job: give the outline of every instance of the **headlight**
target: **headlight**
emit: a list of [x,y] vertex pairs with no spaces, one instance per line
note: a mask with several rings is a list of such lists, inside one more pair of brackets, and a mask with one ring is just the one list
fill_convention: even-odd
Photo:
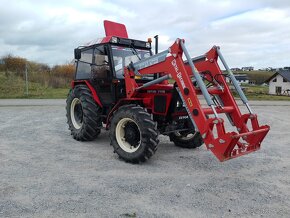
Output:
[[118,43],[118,38],[116,37],[112,37],[111,40],[112,43]]

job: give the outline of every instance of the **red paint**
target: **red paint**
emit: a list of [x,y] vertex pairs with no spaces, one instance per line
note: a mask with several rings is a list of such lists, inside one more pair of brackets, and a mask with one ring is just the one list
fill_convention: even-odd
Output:
[[99,106],[102,107],[103,107],[101,102],[97,94],[95,89],[93,87],[89,82],[90,81],[84,80],[80,80],[76,81],[72,81],[71,85],[73,89],[75,86],[75,85],[79,84],[83,84],[87,85],[87,86],[90,90],[92,94],[94,99]]
[[127,29],[126,31],[126,26],[123,24],[118,23],[106,20],[104,21],[104,25],[106,36],[114,36],[124,38],[128,38]]
[[[211,108],[201,105],[199,97],[201,93],[200,89],[193,85],[191,78],[193,75],[189,64],[185,64],[182,58],[183,52],[180,43],[181,39],[177,39],[173,45],[169,48],[170,53],[163,62],[160,62],[139,70],[139,73],[143,75],[148,74],[160,73],[160,75],[169,75],[175,81],[189,112],[188,116],[193,120],[202,136],[206,147],[213,152],[216,157],[221,161],[223,161],[253,152],[260,149],[261,143],[270,129],[268,125],[259,126],[257,115],[248,113],[242,114],[228,86],[218,63],[217,47],[215,46],[206,53],[206,58],[202,59],[195,63],[195,66],[200,73],[205,72],[210,72],[213,78],[217,80],[219,85],[215,84],[207,91],[213,95],[218,95],[223,102],[223,106],[214,106],[218,114],[223,113],[227,113],[238,131],[237,132],[227,131],[224,124],[225,120],[221,118],[213,118],[213,112]],[[160,84],[156,84],[138,91],[137,88],[143,85],[137,83],[135,79],[135,74],[132,69],[124,68],[124,74],[126,93],[126,98],[120,99],[114,106],[109,113],[106,120],[106,128],[108,129],[114,112],[121,106],[127,104],[140,104],[153,114],[164,116],[168,116],[168,112],[172,98],[173,85],[167,83],[169,81],[164,81]],[[127,31],[125,25],[109,21],[104,21],[106,37],[101,39],[101,43],[107,43],[111,41],[112,36],[128,38]],[[162,113],[154,111],[154,96],[161,95],[166,97],[166,110]],[[89,82],[84,80],[71,83],[73,88],[76,83],[82,83],[87,85],[91,91],[94,99],[99,106],[103,107],[95,90]],[[183,116],[188,113],[178,112],[170,115],[173,119],[179,116]],[[205,78],[210,79],[211,75],[204,74]]]
[[[242,114],[227,84],[217,63],[218,57],[216,50],[217,47],[213,47],[206,55],[206,58],[196,63],[195,66],[199,72],[211,72],[212,76],[218,80],[223,89],[216,85],[209,89],[209,93],[217,95],[221,98],[224,104],[223,108],[217,105],[216,109],[217,113],[226,113],[230,115],[234,124],[240,132],[226,132],[223,118],[212,118],[207,116],[214,113],[210,107],[203,108],[198,97],[201,93],[200,89],[193,86],[192,82],[190,78],[193,74],[189,65],[184,63],[182,57],[183,52],[178,39],[170,48],[171,55],[166,57],[165,61],[139,70],[140,75],[156,73],[161,71],[163,75],[169,74],[176,82],[180,90],[186,105],[191,113],[189,114],[196,124],[201,134],[208,149],[210,149],[219,160],[223,161],[253,152],[259,149],[264,138],[269,131],[270,127],[266,125],[262,126],[258,125],[257,115],[246,114]],[[139,86],[134,79],[135,73],[127,69],[125,71],[125,79],[127,99],[131,99],[136,98],[143,102],[144,105],[147,109],[152,110],[152,113],[157,113],[151,109],[155,107],[153,99],[158,93],[139,92],[135,89]],[[157,84],[141,90],[173,90],[172,85]],[[161,115],[166,115],[172,95],[170,92],[161,95],[167,96],[166,113]],[[188,95],[184,94],[183,88],[187,88],[189,91]],[[144,102],[143,99],[151,99],[150,104]],[[194,116],[193,110],[196,112]]]

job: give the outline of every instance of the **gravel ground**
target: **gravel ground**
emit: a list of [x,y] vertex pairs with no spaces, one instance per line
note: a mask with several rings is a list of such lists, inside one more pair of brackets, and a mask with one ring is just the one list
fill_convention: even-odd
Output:
[[271,125],[271,130],[264,142],[260,151],[222,163],[218,162],[211,152],[206,150],[204,146],[195,150],[188,150],[175,147],[166,137],[161,137],[158,152],[147,162],[140,165],[127,164],[118,158],[109,145],[108,132],[103,132],[98,139],[92,142],[78,142],[72,139],[67,128],[65,115],[64,100],[0,100],[0,217],[182,217],[290,217],[290,133],[290,102],[253,102],[253,110],[259,114],[260,123]]

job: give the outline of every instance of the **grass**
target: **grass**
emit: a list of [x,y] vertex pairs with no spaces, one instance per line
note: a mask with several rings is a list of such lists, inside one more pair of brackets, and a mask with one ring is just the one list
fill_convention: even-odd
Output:
[[[269,101],[290,101],[290,97],[289,96],[275,95],[269,95],[268,92],[269,88],[268,86],[256,85],[247,85],[243,84],[242,86],[246,96],[249,100],[259,100],[264,101],[262,100]],[[235,98],[239,98],[239,96],[234,91],[234,96]],[[175,80],[171,79],[170,78],[169,83],[173,84]]]
[[274,100],[279,101],[283,100],[288,101],[290,100],[290,97],[289,96],[275,95],[270,95],[268,94],[269,88],[268,86],[244,85],[241,86],[244,88],[244,91],[248,99],[253,100]]
[[288,96],[281,96],[283,95],[279,96],[278,95],[260,94],[255,95],[251,94],[253,95],[247,95],[247,97],[249,100],[253,100],[268,101],[290,101],[290,97]]
[[[41,85],[43,84],[33,82],[29,82],[28,96],[26,95],[26,91],[25,82],[23,78],[10,74],[8,77],[4,72],[0,72],[0,98],[4,99],[11,98],[24,98],[47,99],[65,99],[69,90],[69,87],[65,88],[52,88],[46,85]],[[247,97],[251,100],[277,100],[289,101],[290,97],[284,96],[268,95],[268,86],[263,86],[243,85],[244,90]],[[234,95],[236,98],[237,96],[235,93]],[[172,79],[170,82],[173,83]]]
[[33,98],[39,99],[54,98],[63,99],[61,98],[66,98],[69,88],[53,88],[42,85],[38,83],[29,82],[28,91],[28,95],[26,94],[26,90],[25,81],[20,77],[13,75],[6,76],[4,72],[0,72],[0,98]]

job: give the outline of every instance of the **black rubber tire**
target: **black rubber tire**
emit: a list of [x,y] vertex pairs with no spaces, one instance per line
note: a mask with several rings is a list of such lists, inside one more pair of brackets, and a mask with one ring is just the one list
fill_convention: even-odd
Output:
[[192,149],[199,147],[203,144],[203,140],[199,132],[195,132],[197,133],[192,133],[194,134],[193,138],[188,138],[187,140],[184,136],[180,135],[181,136],[174,134],[176,133],[172,133],[168,136],[170,137],[170,141],[174,142],[175,145],[179,147],[185,148]]
[[[100,134],[102,125],[101,119],[100,117],[101,109],[94,100],[91,92],[86,85],[78,85],[69,91],[66,102],[66,110],[67,122],[73,138],[79,141],[89,141],[93,140]],[[81,105],[82,109],[82,123],[80,128],[75,127],[72,121],[71,109],[72,103],[74,99],[78,99]]]
[[[111,144],[114,148],[114,152],[118,154],[120,158],[127,162],[136,163],[144,162],[147,160],[156,152],[159,141],[158,139],[157,124],[151,117],[151,116],[143,107],[135,105],[130,104],[130,105],[121,106],[114,114],[111,122],[110,131],[110,136]],[[128,118],[134,121],[140,132],[139,145],[135,147],[138,150],[131,152],[125,151],[118,143],[116,136],[118,123],[125,119],[123,118]],[[123,131],[126,132],[126,130]]]

